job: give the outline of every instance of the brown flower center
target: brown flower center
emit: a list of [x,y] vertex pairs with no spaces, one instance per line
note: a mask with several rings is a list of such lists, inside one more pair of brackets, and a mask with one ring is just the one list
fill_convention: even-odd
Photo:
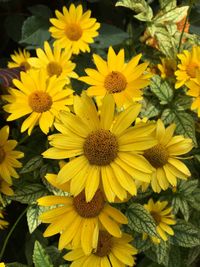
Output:
[[29,63],[25,61],[21,63],[20,66],[20,67],[24,68],[25,71],[29,70],[31,67]]
[[124,90],[125,90],[127,83],[126,79],[123,74],[117,71],[113,71],[107,75],[104,81],[104,85],[106,89],[109,93],[118,93]]
[[4,161],[6,154],[3,148],[1,146],[0,148],[0,164]]
[[75,209],[80,216],[86,218],[92,218],[98,216],[104,207],[105,202],[104,199],[102,192],[99,190],[98,189],[94,196],[90,202],[86,202],[85,193],[83,190],[80,194],[73,198],[73,204]]
[[112,247],[112,237],[108,232],[104,231],[100,231],[99,234],[97,249],[95,253],[94,254],[100,257],[104,257],[108,255],[111,251]]
[[149,161],[152,166],[156,168],[163,167],[168,161],[168,159],[169,155],[167,150],[163,145],[159,144],[149,149],[144,152],[144,157]]
[[197,74],[198,69],[200,69],[198,65],[194,63],[189,65],[188,64],[186,71],[188,75],[192,78],[195,78]]
[[52,103],[52,99],[50,95],[49,97],[49,94],[43,91],[36,91],[31,94],[30,95],[28,100],[29,102],[29,104],[33,111],[40,113],[48,111],[51,107]]
[[72,23],[68,25],[67,26],[65,30],[65,33],[69,40],[73,41],[77,41],[81,38],[82,34],[82,30],[80,26],[79,25],[75,23]]
[[50,62],[47,66],[47,70],[48,74],[50,77],[54,75],[55,75],[59,76],[62,72],[62,67],[56,62]]
[[101,130],[94,131],[90,133],[87,137],[83,146],[84,154],[88,160],[90,164],[95,165],[102,166],[110,164],[116,157],[117,156],[118,148],[118,143],[116,137],[109,130],[99,129]]
[[152,211],[150,213],[153,218],[158,226],[161,221],[161,217],[160,214],[156,213],[158,212]]

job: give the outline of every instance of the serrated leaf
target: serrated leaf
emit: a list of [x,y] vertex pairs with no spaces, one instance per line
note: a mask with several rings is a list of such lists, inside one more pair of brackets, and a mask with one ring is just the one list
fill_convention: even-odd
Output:
[[159,115],[160,111],[158,103],[159,102],[152,99],[151,100],[146,98],[144,98],[143,104],[141,112],[141,116],[144,117],[151,118]]
[[180,205],[180,210],[184,217],[185,221],[188,221],[190,216],[189,207],[189,206],[187,202],[187,201],[181,198]]
[[161,115],[161,118],[165,125],[167,125],[174,122],[175,115],[171,109],[168,108],[164,110]]
[[157,260],[158,264],[164,264],[166,266],[168,265],[169,255],[169,247],[167,242],[161,241],[160,243],[155,245],[155,253],[156,251]]
[[141,237],[141,235],[136,235],[135,237],[134,235],[133,243],[134,247],[136,247],[139,252],[142,252],[147,250],[152,246],[152,242],[148,239],[146,239],[146,240]]
[[166,11],[174,9],[176,6],[176,0],[159,0],[159,2],[161,9]]
[[192,179],[194,180],[180,181],[180,184],[178,188],[179,192],[185,196],[187,196],[191,194],[192,194],[193,191],[197,188],[198,184],[199,183],[197,179]]
[[166,267],[180,267],[182,266],[181,259],[180,248],[176,246],[171,246],[170,249],[169,253],[169,257],[168,266]]
[[172,101],[173,97],[173,90],[167,81],[163,81],[160,76],[156,75],[152,78],[152,80],[150,86],[152,92],[157,96],[160,101],[160,104],[164,105]]
[[166,22],[171,22],[176,23],[182,20],[187,14],[187,13],[189,6],[183,6],[181,7],[177,7],[171,10],[170,10],[164,14],[160,14],[154,18],[154,23],[161,24],[168,23]]
[[53,267],[53,265],[50,260],[49,256],[46,252],[44,248],[42,246],[38,241],[35,241],[34,249],[33,254],[33,258],[34,266],[37,267]]
[[199,245],[200,245],[200,236],[199,229],[193,225],[189,223],[182,220],[177,220],[177,224],[173,226],[172,227],[174,231],[174,236],[170,236],[170,242],[175,245],[177,245],[183,247],[193,247]]
[[200,254],[200,246],[199,246],[192,248],[189,250],[187,262],[187,266],[191,266],[192,264],[197,258]]
[[43,160],[42,156],[38,155],[40,156],[36,156],[30,159],[23,167],[20,172],[21,173],[28,173],[33,171],[42,166]]
[[24,204],[31,204],[37,200],[38,198],[43,196],[47,194],[49,192],[40,184],[24,184],[22,188],[18,189],[15,190],[15,194],[13,196],[9,196],[8,199],[14,200]]
[[146,233],[149,235],[158,237],[156,229],[156,224],[153,218],[147,210],[140,204],[136,203],[132,203],[129,207],[126,213],[126,215],[129,221],[129,225],[130,229],[140,233]]
[[178,96],[177,99],[175,99],[174,103],[173,103],[176,108],[176,110],[181,110],[179,111],[183,110],[181,111],[185,110],[190,109],[192,102],[192,98],[188,96],[184,95],[186,96]]
[[27,210],[27,220],[29,231],[31,234],[41,223],[41,221],[39,219],[40,214],[44,212],[45,208],[46,207],[37,206],[39,205],[31,205]]

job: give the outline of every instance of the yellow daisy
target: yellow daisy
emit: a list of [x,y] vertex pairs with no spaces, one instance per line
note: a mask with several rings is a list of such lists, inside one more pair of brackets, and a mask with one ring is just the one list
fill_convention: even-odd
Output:
[[88,44],[92,43],[94,42],[93,38],[99,35],[97,31],[101,24],[97,23],[95,18],[91,18],[91,11],[89,10],[83,13],[82,5],[78,5],[76,8],[74,4],[70,4],[69,11],[64,5],[63,10],[63,14],[57,10],[55,12],[57,18],[51,18],[50,21],[54,26],[50,27],[49,31],[51,32],[52,37],[56,39],[55,44],[58,43],[60,47],[64,48],[68,50],[71,50],[73,54],[79,54],[80,51],[85,52],[90,52],[90,48]]
[[15,120],[26,115],[29,115],[22,124],[21,128],[21,132],[28,130],[28,134],[30,135],[35,125],[39,124],[40,129],[46,134],[48,133],[50,128],[53,124],[54,118],[58,116],[60,110],[69,110],[68,105],[73,105],[73,90],[67,88],[63,89],[65,85],[65,80],[58,78],[54,75],[48,79],[48,76],[44,70],[36,70],[32,69],[27,73],[21,71],[21,81],[14,79],[13,82],[17,89],[10,89],[10,95],[3,97],[10,103],[4,106],[4,110],[12,114],[6,119],[9,121]]
[[138,125],[130,127],[136,118],[141,109],[141,105],[136,103],[129,107],[114,119],[114,112],[115,106],[113,97],[109,94],[104,98],[100,112],[100,119],[93,100],[83,93],[82,97],[74,96],[74,108],[75,114],[68,112],[60,112],[60,121],[54,124],[57,129],[60,133],[49,136],[50,143],[53,147],[43,153],[44,158],[59,159],[65,159],[75,157],[59,171],[57,180],[61,184],[71,180],[70,191],[75,196],[85,189],[86,196],[86,200],[90,201],[93,197],[100,184],[102,184],[106,196],[109,202],[113,202],[116,196],[122,200],[127,199],[127,191],[132,195],[136,195],[135,179],[149,182],[152,171],[152,168],[148,161],[140,154],[143,150],[153,147],[157,142],[154,138],[148,135],[155,129],[155,125],[150,124],[146,125]]
[[44,50],[40,49],[39,47],[36,51],[37,57],[31,57],[28,61],[34,68],[39,69],[44,68],[46,71],[48,76],[52,76],[55,75],[58,77],[63,78],[65,79],[67,84],[71,83],[69,78],[76,78],[79,76],[73,71],[76,65],[69,60],[71,56],[71,52],[68,50],[62,50],[58,44],[54,46],[53,51],[47,41],[44,44]]
[[177,182],[177,178],[183,179],[187,179],[191,175],[189,170],[183,162],[182,163],[179,156],[189,152],[193,146],[191,138],[185,138],[181,135],[173,136],[176,127],[175,124],[172,124],[165,129],[163,122],[159,119],[157,122],[156,134],[156,138],[158,142],[157,145],[149,149],[144,152],[144,156],[151,164],[155,169],[155,170],[152,174],[151,180],[151,184],[153,191],[160,193],[161,189],[165,190],[171,185],[176,187]]
[[6,267],[4,263],[2,261],[0,264],[0,267]]
[[18,178],[20,177],[18,175],[14,168],[19,168],[23,165],[16,159],[21,159],[24,155],[23,153],[19,151],[13,150],[17,145],[17,141],[13,140],[8,140],[9,132],[9,128],[8,126],[4,126],[4,127],[0,129],[0,175],[1,179],[2,179],[9,184],[12,184],[12,181],[11,177]]
[[8,62],[8,68],[23,67],[26,72],[28,70],[32,67],[31,66],[28,62],[29,57],[30,59],[30,53],[24,49],[23,48],[23,52],[20,48],[17,53],[16,51],[13,52],[15,53],[10,56],[13,61]]
[[128,102],[132,102],[132,100],[142,100],[142,93],[141,89],[150,84],[148,78],[152,75],[144,73],[149,63],[144,63],[137,65],[142,55],[140,54],[134,57],[127,63],[125,63],[124,54],[124,49],[121,49],[116,55],[112,47],[109,47],[107,59],[107,62],[105,61],[99,56],[95,54],[93,55],[93,59],[96,66],[97,70],[87,68],[85,71],[88,76],[80,77],[79,79],[87,84],[91,85],[87,90],[87,94],[90,96],[103,96],[107,94],[112,94],[118,107],[121,106]]
[[199,118],[200,116],[200,72],[199,72],[194,82],[194,80],[189,80],[191,81],[186,82],[186,85],[189,89],[186,94],[192,97],[193,97],[194,100],[191,106],[191,110],[197,110],[198,116]]
[[85,255],[83,250],[80,248],[75,249],[67,253],[64,257],[67,261],[73,261],[73,263],[69,266],[74,267],[87,267],[118,267],[135,266],[135,256],[133,256],[137,254],[137,249],[128,243],[132,241],[132,236],[127,234],[123,234],[121,238],[115,238],[105,231],[100,231],[99,236],[98,242],[97,249],[93,251],[90,255]]
[[90,254],[92,250],[96,248],[100,228],[104,227],[110,234],[116,237],[121,237],[122,234],[118,224],[127,224],[128,222],[126,217],[122,213],[105,202],[105,200],[101,191],[97,190],[94,196],[90,202],[86,202],[85,195],[83,191],[75,197],[69,196],[46,196],[37,200],[39,205],[46,206],[59,205],[59,206],[43,213],[40,217],[41,221],[45,223],[50,223],[43,235],[46,237],[60,233],[59,243],[58,247],[61,249],[70,244],[75,248],[81,246],[85,254]]
[[174,78],[175,76],[174,72],[176,71],[176,61],[174,59],[168,58],[161,58],[161,64],[158,64],[157,66],[160,72],[160,74],[163,79],[170,78]]
[[[172,207],[167,207],[168,203],[167,201],[158,201],[154,203],[153,199],[150,199],[147,204],[144,205],[144,208],[151,214],[155,221],[157,226],[156,227],[157,232],[160,237],[160,238],[165,241],[168,239],[167,234],[172,235],[174,235],[174,231],[173,230],[170,226],[176,224],[176,219],[175,221],[174,216],[172,213]],[[160,243],[160,239],[155,237],[151,236],[152,241],[156,243]],[[144,237],[146,237],[145,234]]]
[[10,196],[14,194],[13,190],[10,188],[11,185],[2,179],[0,175],[0,193],[2,193],[6,195]]
[[181,64],[178,64],[178,69],[175,73],[177,81],[175,85],[175,88],[179,88],[184,85],[187,81],[193,78],[196,78],[197,74],[200,70],[200,46],[193,46],[191,52],[187,50],[184,50],[182,54],[178,54],[177,57],[181,60]]
[[2,230],[8,226],[10,224],[8,222],[4,220],[3,210],[0,208],[0,230]]

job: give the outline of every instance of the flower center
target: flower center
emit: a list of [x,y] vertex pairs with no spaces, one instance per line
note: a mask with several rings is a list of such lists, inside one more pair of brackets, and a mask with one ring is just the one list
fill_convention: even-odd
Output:
[[29,102],[29,104],[33,111],[40,113],[48,111],[51,107],[52,103],[52,99],[50,95],[45,92],[41,91],[36,91],[31,94],[30,95],[28,100]]
[[161,218],[160,214],[156,213],[158,212],[152,211],[150,213],[151,215],[154,219],[157,225],[159,225],[160,221],[161,223]]
[[0,148],[0,164],[4,161],[6,154],[3,148],[1,146]]
[[112,247],[112,237],[108,232],[104,231],[99,231],[99,235],[97,249],[95,253],[94,254],[100,257],[104,257],[108,255],[111,251]]
[[199,68],[197,64],[193,63],[194,64],[190,64],[187,66],[187,70],[186,71],[188,75],[192,78],[195,78],[197,74],[197,72]]
[[124,90],[125,90],[127,83],[126,79],[123,74],[117,71],[113,71],[107,75],[104,81],[104,85],[106,89],[109,93],[118,93]]
[[86,202],[84,190],[80,194],[73,198],[73,204],[75,209],[80,216],[86,218],[92,218],[98,216],[104,207],[104,203],[105,203],[103,195],[101,191],[99,190],[98,189],[94,196],[90,202]]
[[168,158],[169,156],[168,152],[164,146],[160,144],[157,145],[149,149],[144,152],[144,156],[150,163],[153,167],[157,168],[162,167],[168,162]]
[[82,30],[80,26],[79,25],[75,23],[72,23],[68,25],[67,26],[65,30],[66,36],[67,36],[69,40],[73,41],[77,41],[81,38],[82,34]]
[[109,130],[99,129],[101,130],[94,131],[90,133],[87,137],[83,146],[84,154],[88,160],[90,164],[95,165],[102,166],[110,164],[116,157],[117,156],[118,148],[118,143],[116,137]]
[[24,61],[24,62],[21,63],[20,66],[21,67],[25,69],[25,71],[29,70],[31,67],[29,63]]
[[59,76],[62,72],[62,67],[56,62],[50,62],[47,66],[47,70],[48,74],[50,77],[54,75],[55,75]]

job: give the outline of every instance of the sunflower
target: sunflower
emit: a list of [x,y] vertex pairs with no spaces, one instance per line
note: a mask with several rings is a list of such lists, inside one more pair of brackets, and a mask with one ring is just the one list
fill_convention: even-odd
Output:
[[137,65],[142,55],[140,54],[134,57],[126,64],[124,61],[124,49],[121,49],[116,55],[112,47],[109,47],[107,59],[107,62],[103,60],[100,56],[94,54],[93,57],[94,62],[98,70],[90,69],[89,68],[85,70],[88,76],[80,77],[79,79],[87,84],[91,85],[87,90],[87,94],[90,96],[103,96],[107,94],[113,94],[115,101],[118,106],[122,106],[127,102],[132,102],[132,100],[138,100],[142,99],[142,93],[141,89],[150,84],[148,78],[152,75],[144,73],[149,63],[144,63]]
[[186,85],[189,89],[186,94],[194,98],[192,105],[191,106],[191,110],[197,110],[198,116],[199,118],[200,116],[200,71],[197,75],[197,77],[195,81],[193,80],[189,80],[191,81],[186,82]]
[[0,193],[2,193],[9,196],[14,195],[14,193],[12,189],[10,187],[11,185],[2,179],[0,175]]
[[122,213],[105,202],[102,192],[98,189],[90,202],[86,202],[85,195],[83,191],[75,197],[69,196],[46,196],[37,200],[39,205],[46,206],[59,205],[59,206],[43,213],[40,217],[40,220],[45,223],[50,223],[43,235],[46,237],[60,233],[59,245],[58,246],[60,250],[71,243],[74,248],[81,246],[85,254],[90,254],[92,250],[96,248],[99,232],[99,228],[103,227],[112,235],[116,237],[121,237],[121,231],[118,224],[127,224],[128,222],[126,217]]
[[196,78],[197,74],[200,70],[200,46],[194,46],[193,45],[192,50],[190,53],[188,50],[184,50],[182,54],[178,54],[177,57],[181,60],[181,64],[178,64],[178,69],[175,73],[177,81],[175,85],[175,88],[179,88],[185,84],[186,84],[187,81],[191,79]]
[[0,208],[0,230],[2,230],[8,226],[10,224],[8,222],[4,220],[3,210]]
[[78,5],[76,8],[74,4],[70,4],[69,11],[64,5],[63,10],[63,14],[57,10],[55,12],[57,18],[51,18],[50,21],[53,25],[49,30],[53,38],[57,39],[54,44],[58,43],[60,47],[64,48],[68,50],[71,50],[73,54],[79,54],[80,51],[85,52],[91,52],[88,44],[94,42],[93,38],[99,35],[97,31],[101,24],[97,23],[95,18],[91,18],[91,11],[89,10],[83,13],[82,5]]
[[22,124],[21,128],[21,132],[28,130],[28,134],[30,135],[35,125],[39,123],[40,129],[46,134],[48,133],[50,128],[53,124],[55,116],[56,118],[60,110],[69,110],[67,105],[73,105],[73,90],[67,88],[63,89],[65,85],[65,80],[58,78],[54,75],[48,79],[48,76],[44,70],[36,70],[32,69],[27,73],[21,71],[21,81],[14,79],[13,82],[17,89],[10,89],[10,95],[4,96],[4,99],[10,103],[4,106],[4,110],[12,114],[6,119],[9,121],[15,120],[26,115],[29,115]]
[[69,60],[71,56],[71,52],[68,50],[62,50],[58,44],[54,46],[53,51],[47,41],[44,44],[44,50],[40,49],[39,47],[36,51],[37,57],[31,57],[28,61],[34,68],[39,69],[44,68],[46,71],[48,76],[52,76],[55,75],[58,77],[63,78],[65,79],[67,84],[71,83],[69,78],[76,78],[79,76],[73,71],[76,65]]
[[124,233],[121,238],[116,238],[110,235],[108,232],[101,230],[99,233],[99,237],[98,242],[97,249],[93,251],[90,255],[85,255],[83,250],[80,248],[75,249],[67,253],[64,257],[67,261],[73,261],[73,263],[69,266],[74,267],[100,267],[104,266],[105,267],[112,267],[118,266],[122,267],[129,266],[135,266],[135,256],[133,256],[137,254],[137,249],[128,243],[132,241],[132,237],[129,235]]
[[176,71],[176,61],[174,59],[168,58],[161,58],[161,64],[158,64],[157,66],[160,72],[161,78],[165,79],[168,78],[174,78],[175,76],[174,72]]
[[57,129],[60,133],[49,136],[50,145],[54,146],[43,153],[44,158],[59,159],[63,159],[75,157],[59,171],[57,181],[62,184],[70,180],[70,192],[76,196],[85,188],[86,200],[90,201],[93,197],[100,184],[102,184],[106,196],[109,202],[113,202],[116,196],[122,200],[127,199],[127,191],[132,195],[136,194],[135,178],[149,183],[152,170],[152,168],[148,161],[140,154],[143,150],[153,147],[157,142],[154,138],[148,135],[155,129],[155,125],[150,124],[146,125],[137,125],[131,128],[130,126],[137,116],[140,111],[141,105],[136,103],[129,107],[114,119],[114,110],[115,106],[113,97],[110,94],[104,97],[100,112],[100,119],[98,116],[98,112],[91,98],[84,94],[80,97],[74,96],[74,108],[75,114],[68,112],[60,112],[60,121],[54,124]]
[[175,124],[172,124],[165,129],[163,122],[159,119],[157,122],[156,134],[156,138],[159,143],[153,147],[149,149],[144,151],[144,156],[151,164],[155,170],[152,174],[151,180],[151,184],[153,191],[159,193],[161,189],[165,190],[171,185],[176,187],[177,182],[177,178],[183,179],[187,179],[191,175],[189,170],[184,163],[181,162],[179,155],[183,155],[191,150],[193,146],[191,138],[185,138],[181,135],[173,136],[176,127]]
[[[166,201],[158,201],[154,203],[153,199],[149,199],[148,203],[144,205],[144,207],[152,216],[156,223],[156,228],[157,232],[161,239],[165,241],[168,239],[167,234],[172,235],[174,235],[174,231],[173,230],[170,226],[176,224],[176,219],[175,221],[174,216],[172,213],[172,207],[166,207],[168,206],[168,202]],[[160,241],[160,239],[155,237],[151,237],[152,241],[155,243],[159,243]],[[144,237],[146,237],[145,234]]]
[[24,49],[23,52],[20,48],[17,53],[16,51],[13,52],[15,53],[10,56],[13,61],[8,62],[8,68],[10,68],[21,67],[25,69],[25,71],[29,70],[31,67],[31,66],[28,62],[29,57],[30,59],[30,53]]
[[[13,150],[16,146],[17,145],[17,141],[13,140],[8,140],[9,132],[9,128],[8,126],[4,126],[4,127],[0,129],[0,176],[2,181],[2,179],[7,183],[12,185],[12,181],[11,177],[18,178],[19,178],[18,174],[16,173],[15,168],[19,168],[23,165],[16,159],[22,158],[24,156],[23,152]],[[4,188],[5,190],[5,186],[4,184]]]

